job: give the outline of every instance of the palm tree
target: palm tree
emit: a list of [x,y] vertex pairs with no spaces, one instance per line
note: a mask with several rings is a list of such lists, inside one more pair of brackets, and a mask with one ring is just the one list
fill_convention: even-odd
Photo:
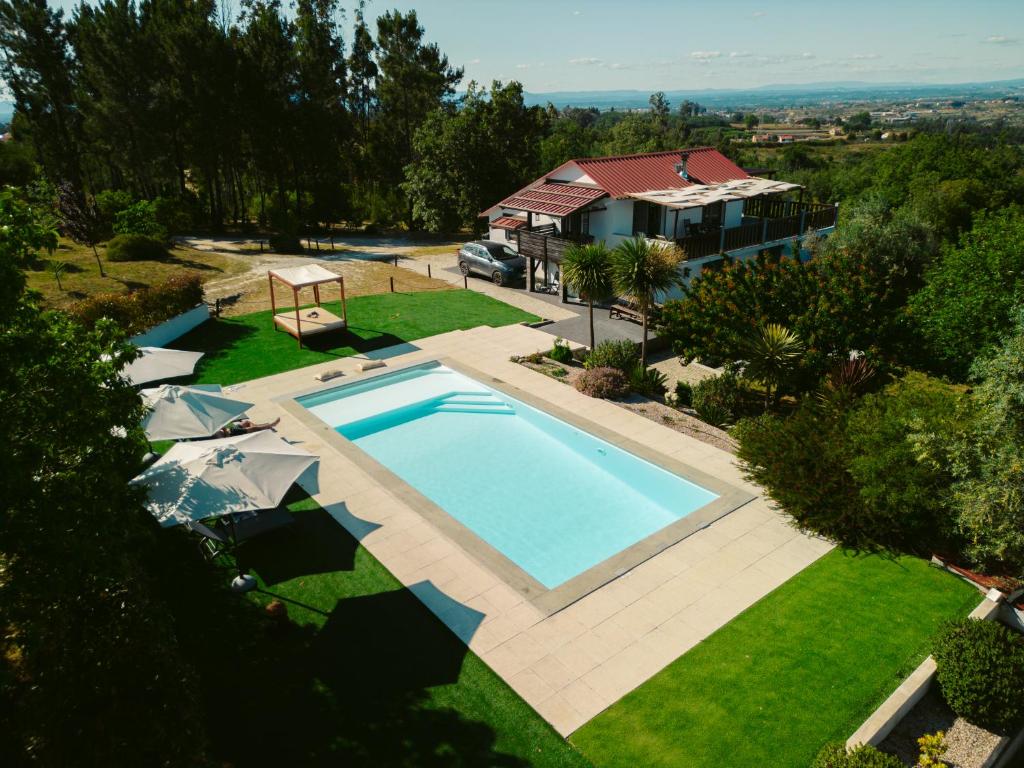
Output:
[[658,294],[664,293],[682,282],[678,267],[683,255],[675,246],[655,244],[640,236],[618,244],[612,254],[612,279],[615,290],[634,302],[642,316],[643,336],[641,351],[641,364],[646,366],[646,351],[648,332],[648,319],[650,311],[655,305]]
[[575,289],[579,296],[589,304],[590,350],[595,348],[595,338],[593,308],[594,302],[607,298],[612,292],[612,283],[610,257],[610,252],[602,242],[582,245],[573,245],[566,252],[561,265],[562,278],[567,285]]
[[[744,374],[747,378],[756,379],[765,385],[765,406],[778,401],[781,385],[795,368],[804,350],[804,345],[796,333],[777,323],[771,323],[760,326],[744,346],[748,359]],[[774,386],[774,400],[772,396]]]

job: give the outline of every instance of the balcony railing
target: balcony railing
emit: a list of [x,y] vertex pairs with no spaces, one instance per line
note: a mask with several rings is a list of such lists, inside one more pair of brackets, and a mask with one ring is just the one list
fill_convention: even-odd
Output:
[[718,229],[681,238],[677,241],[688,260],[750,247],[801,235],[810,230],[816,230],[835,226],[839,207],[834,205],[774,200],[767,198],[755,198],[748,201],[744,211],[744,223],[736,227]]

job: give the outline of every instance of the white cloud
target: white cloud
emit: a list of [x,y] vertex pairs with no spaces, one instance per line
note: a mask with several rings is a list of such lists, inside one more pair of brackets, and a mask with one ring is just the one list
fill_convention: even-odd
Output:
[[522,70],[529,69],[531,65],[529,64],[521,63],[515,65],[515,68],[518,69]]
[[721,52],[717,51],[694,51],[690,53],[691,58],[699,60],[709,60],[718,58],[721,56]]
[[767,15],[767,12],[763,11],[755,11],[752,15],[753,18],[759,18],[763,17]]
[[609,65],[610,69],[617,70],[623,70],[628,69],[631,67],[628,65],[620,62],[616,62]]
[[578,10],[574,10],[571,15],[578,16],[582,15],[582,11]]
[[815,58],[815,54],[808,52],[803,52],[800,56],[801,59],[811,59]]
[[1017,40],[1003,35],[993,35],[986,38],[983,42],[991,44],[1013,44],[1017,42]]
[[856,60],[875,60],[881,58],[880,54],[874,53],[856,53],[851,56],[851,59]]
[[583,65],[585,66],[600,65],[604,62],[601,58],[587,57],[581,57],[579,58],[574,58],[569,60],[569,64],[574,65]]
[[746,51],[733,51],[729,53],[729,57],[733,59],[738,58],[746,58],[751,56],[751,53]]
[[470,65],[476,65],[480,64],[481,60],[479,58],[475,58],[470,60],[466,63]]

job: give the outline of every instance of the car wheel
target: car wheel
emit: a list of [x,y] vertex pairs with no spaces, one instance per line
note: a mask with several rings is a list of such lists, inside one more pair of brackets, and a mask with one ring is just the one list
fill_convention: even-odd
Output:
[[495,271],[492,276],[492,280],[495,285],[499,286],[503,286],[505,283],[505,279],[503,275],[500,271]]
[[459,263],[459,268],[461,272],[464,276],[469,276],[470,270],[468,263],[463,261]]

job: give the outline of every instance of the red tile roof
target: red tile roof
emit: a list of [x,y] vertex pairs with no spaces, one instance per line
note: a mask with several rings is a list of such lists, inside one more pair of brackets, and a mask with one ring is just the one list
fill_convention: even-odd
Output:
[[[715,149],[708,147],[630,155],[593,158],[582,158],[570,161],[578,166],[612,197],[621,197],[630,193],[661,189],[683,188],[696,183],[711,184],[736,179],[749,178],[748,174]],[[683,179],[675,169],[684,154],[687,159],[687,173],[690,181]]]
[[498,206],[559,217],[568,215],[600,198],[608,194],[602,189],[590,186],[562,183],[545,182],[523,190],[500,202]]
[[512,216],[501,216],[490,222],[490,227],[512,230],[518,229],[527,225],[526,219]]

